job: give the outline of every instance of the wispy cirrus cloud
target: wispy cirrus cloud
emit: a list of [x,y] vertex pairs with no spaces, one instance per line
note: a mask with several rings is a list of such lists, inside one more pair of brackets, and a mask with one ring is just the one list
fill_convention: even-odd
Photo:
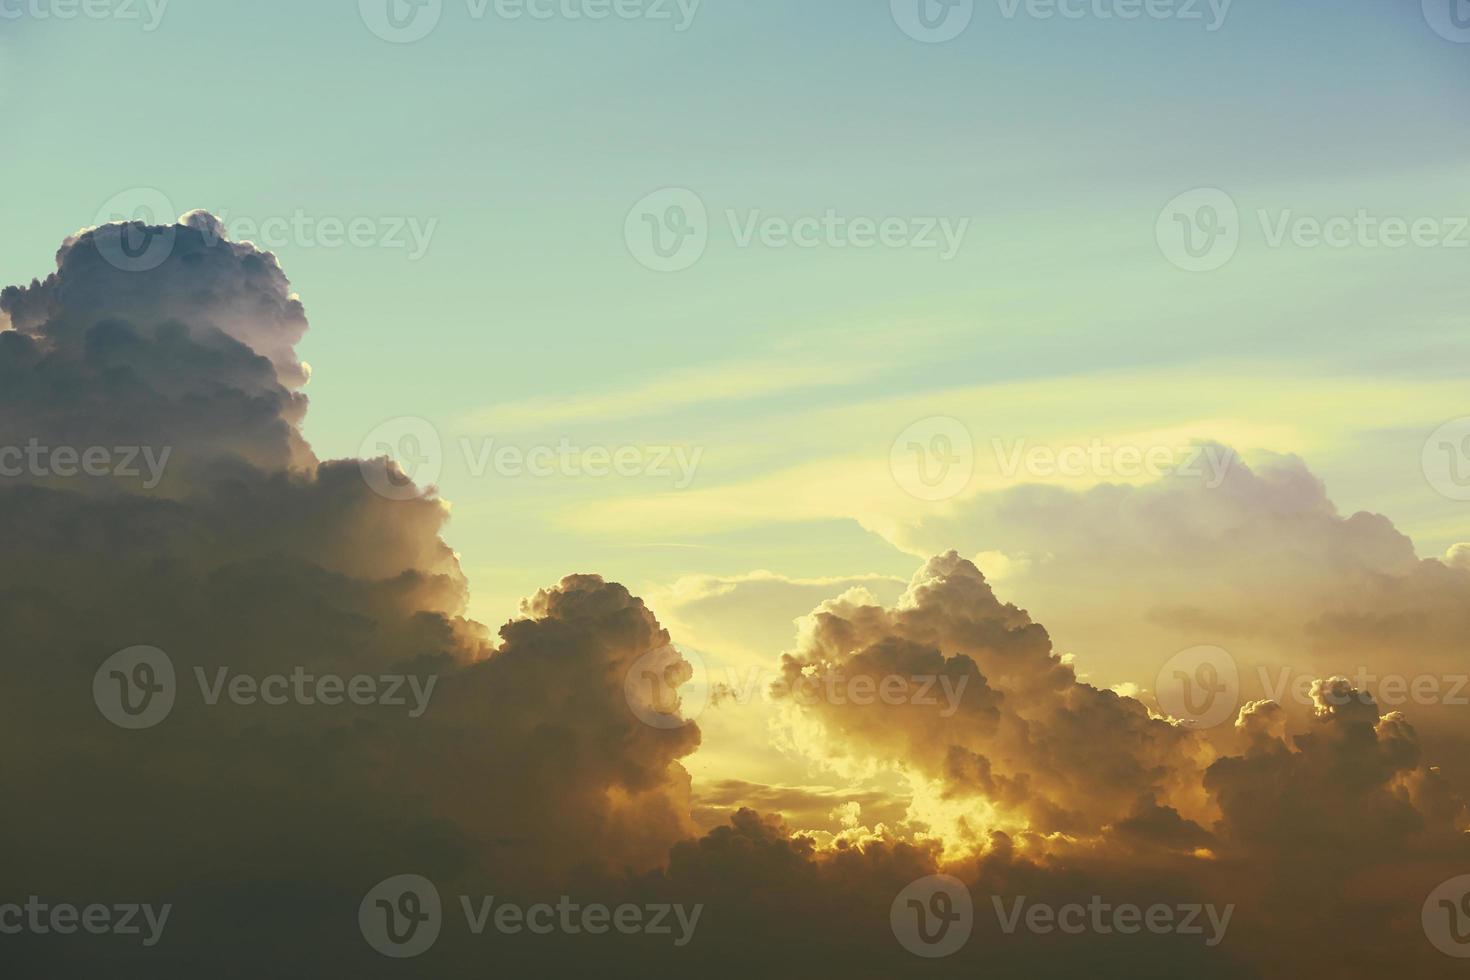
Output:
[[786,357],[732,364],[694,365],[646,382],[570,398],[536,398],[490,406],[467,414],[462,423],[473,429],[501,431],[523,431],[570,423],[616,420],[669,414],[697,406],[769,397],[785,393],[856,384],[876,374],[874,367],[855,364],[814,364],[804,359]]

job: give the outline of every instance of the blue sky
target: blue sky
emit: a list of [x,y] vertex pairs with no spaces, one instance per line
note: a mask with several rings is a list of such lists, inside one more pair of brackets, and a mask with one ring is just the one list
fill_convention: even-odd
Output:
[[[416,43],[389,43],[370,32],[355,3],[168,3],[151,31],[147,14],[58,20],[56,0],[24,0],[0,19],[0,82],[11,136],[0,270],[7,283],[45,274],[62,235],[95,223],[105,204],[147,188],[180,212],[206,207],[235,227],[297,216],[311,229],[270,243],[302,296],[313,326],[301,352],[315,367],[307,432],[322,456],[353,456],[378,423],[407,416],[431,421],[443,440],[442,494],[456,505],[449,535],[473,580],[478,612],[493,623],[521,596],[572,571],[595,570],[646,588],[694,574],[907,575],[916,561],[883,526],[915,519],[914,503],[885,473],[893,438],[924,417],[960,418],[984,452],[992,438],[1064,442],[1153,432],[1305,456],[1342,508],[1385,511],[1429,556],[1468,536],[1459,507],[1429,486],[1418,462],[1427,434],[1462,408],[1466,248],[1271,247],[1272,222],[1355,214],[1433,220],[1443,239],[1470,210],[1463,103],[1470,47],[1435,33],[1418,2],[1234,3],[1217,31],[1204,20],[1114,18],[1007,16],[1000,2],[978,3],[967,30],[947,43],[921,43],[901,31],[888,2],[704,1],[683,32],[671,20],[474,17],[463,0],[445,0],[437,28]],[[692,485],[676,490],[668,479],[474,476],[458,439],[518,446],[686,447],[703,453]],[[844,219],[968,222],[954,258],[917,248],[739,247],[736,229],[754,217],[790,221],[833,211]],[[1155,224],[1170,199],[1196,188],[1224,188],[1241,213],[1239,252],[1219,270],[1187,273],[1162,255]],[[639,264],[623,234],[630,208],[660,188],[691,189],[707,209],[709,245],[692,268],[660,274]],[[319,222],[370,219],[367,244],[327,246]],[[424,232],[423,248],[386,246],[400,224]]]

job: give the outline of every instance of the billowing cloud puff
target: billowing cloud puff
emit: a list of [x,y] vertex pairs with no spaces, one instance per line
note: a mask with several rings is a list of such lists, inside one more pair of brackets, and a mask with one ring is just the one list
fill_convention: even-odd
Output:
[[304,310],[274,256],[226,239],[221,222],[205,212],[193,212],[173,226],[149,227],[137,222],[99,226],[66,239],[56,256],[58,269],[44,281],[5,289],[5,309],[16,329],[30,333],[43,326],[50,339],[109,318],[141,322],[179,322],[199,330],[218,330],[271,362],[283,384],[295,389],[308,376],[294,350],[308,328]]
[[1445,819],[1448,794],[1437,776],[1421,766],[1422,754],[1414,729],[1398,711],[1381,716],[1371,696],[1357,690],[1344,677],[1316,681],[1313,687],[1314,723],[1308,732],[1290,736],[1281,726],[1279,706],[1272,702],[1254,703],[1243,709],[1237,727],[1245,737],[1246,752],[1214,761],[1204,782],[1222,809],[1220,828],[1226,844],[1278,857],[1289,854],[1297,861],[1313,853],[1326,857],[1369,849],[1381,857],[1416,845],[1440,846],[1456,827]]
[[[975,802],[972,818],[962,823],[978,844],[994,829],[1090,836],[1132,813],[1140,798],[1188,798],[1199,777],[1187,765],[1202,750],[1191,732],[1152,717],[1141,702],[1079,683],[1072,668],[1053,652],[1046,630],[1018,608],[1001,602],[973,563],[950,553],[928,562],[893,609],[833,601],[811,614],[795,651],[783,657],[783,678],[790,700],[821,725],[814,751],[894,760],[912,776],[937,783],[946,799]],[[867,688],[879,692],[890,683],[893,697],[858,697]]]
[[[307,328],[302,308],[273,255],[212,237],[195,224],[148,231],[140,225],[107,225],[68,239],[57,255],[58,269],[44,280],[0,292],[0,306],[15,328],[0,334],[0,446],[106,450],[120,469],[119,450],[137,451],[130,467],[141,475],[69,481],[70,488],[98,490],[163,481],[164,492],[217,459],[237,459],[263,470],[310,467],[315,461],[298,430],[306,410],[306,398],[295,390],[307,377],[292,348]],[[134,271],[123,260],[129,237],[168,236],[168,256],[155,266]],[[55,470],[49,452],[40,466],[28,461],[23,475],[44,480]],[[150,459],[165,462],[150,474]]]

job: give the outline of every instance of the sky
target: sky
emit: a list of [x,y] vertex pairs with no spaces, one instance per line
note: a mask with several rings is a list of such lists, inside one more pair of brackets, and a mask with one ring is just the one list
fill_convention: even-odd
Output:
[[[126,487],[127,511],[90,490],[50,505],[0,482],[39,578],[0,590],[0,626],[80,662],[100,649],[164,646],[183,664],[328,662],[439,663],[451,722],[422,737],[396,727],[342,749],[309,711],[277,733],[413,792],[385,793],[367,777],[318,802],[324,822],[379,792],[371,820],[416,827],[421,866],[479,867],[528,889],[564,887],[580,861],[664,875],[670,894],[697,894],[734,846],[786,853],[816,897],[846,874],[888,885],[924,870],[974,882],[1027,880],[1006,839],[1046,873],[1116,884],[1136,872],[1277,910],[1304,900],[1282,881],[1259,895],[1242,881],[1327,820],[1322,863],[1371,844],[1394,869],[1353,882],[1364,891],[1408,895],[1462,856],[1470,738],[1455,694],[1470,617],[1470,415],[1462,371],[1470,230],[1467,13],[1456,0],[1254,3],[1247,0],[811,0],[336,0],[332,3],[0,0],[0,99],[10,126],[1,259],[0,376],[0,453],[37,435],[73,445],[167,437],[175,461],[160,486]],[[976,685],[941,720],[788,693],[841,664],[854,674],[924,676]],[[675,735],[627,720],[620,677],[659,652],[667,629],[683,700]],[[1231,671],[1231,715],[1205,724],[1167,690],[1204,658]],[[1242,977],[1301,937],[1259,925],[1238,958],[1168,961]],[[223,818],[244,794],[305,791],[252,769],[251,783],[202,793]],[[176,746],[151,786],[172,803],[200,763]],[[169,252],[143,268],[118,221],[164,228]],[[525,756],[452,770],[476,736]],[[87,536],[151,556],[83,568]],[[46,757],[58,767],[109,756],[91,736]],[[1378,699],[1368,714],[1332,702],[1335,675]],[[331,856],[349,865],[378,845],[370,827]],[[1251,803],[1290,782],[1300,791],[1273,817]],[[1435,696],[1396,699],[1388,678],[1435,683]],[[536,860],[505,866],[494,849],[529,840]],[[1374,909],[1323,907],[1322,921],[1371,922]],[[494,827],[475,821],[502,794],[519,801]],[[174,722],[197,738],[218,734],[209,713]],[[563,777],[552,791],[525,767],[533,760]],[[1414,821],[1448,837],[1397,838]],[[578,814],[537,827],[538,806]],[[21,483],[66,493],[54,474]],[[62,690],[42,664],[21,673]],[[252,608],[282,623],[246,626]]]
[[[1066,18],[1039,19],[982,2],[964,32],[946,43],[920,43],[903,32],[886,4],[701,3],[689,21],[671,2],[667,19],[510,19],[449,1],[433,31],[413,44],[382,41],[352,4],[194,4],[173,0],[158,17],[0,21],[8,115],[19,138],[7,154],[12,183],[0,267],[17,283],[45,268],[60,227],[93,225],[99,210],[161,197],[179,212],[204,207],[268,241],[296,282],[315,326],[301,352],[315,368],[307,433],[326,455],[353,456],[378,420],[429,419],[444,442],[441,491],[456,507],[448,538],[465,557],[480,614],[490,618],[565,568],[605,568],[639,584],[767,568],[798,577],[911,572],[912,559],[852,522],[861,501],[830,501],[816,513],[785,514],[793,478],[818,486],[849,459],[882,460],[899,432],[927,416],[960,418],[991,462],[990,441],[1110,438],[1161,428],[1306,457],[1344,508],[1388,511],[1428,556],[1460,540],[1459,508],[1427,487],[1414,460],[1430,430],[1455,416],[1459,252],[1452,248],[1272,247],[1256,216],[1444,218],[1470,213],[1458,92],[1467,72],[1463,47],[1437,36],[1413,3],[1234,4],[1222,21],[1202,3],[1199,20]],[[506,477],[467,466],[462,440],[520,446],[685,446],[703,451],[693,480]],[[828,212],[847,218],[967,221],[959,249],[869,248],[740,246],[737,232],[756,215],[789,221]],[[1184,272],[1160,256],[1155,219],[1174,196],[1198,187],[1226,188],[1246,218],[1239,254],[1211,274]],[[710,213],[708,249],[678,274],[643,268],[624,241],[625,217],[643,197],[664,188],[693,189]],[[588,536],[576,516],[616,500],[641,503],[639,518]],[[687,499],[735,499],[758,514],[681,524]],[[1041,400],[1042,413],[998,420],[986,403],[997,391]],[[906,496],[888,480],[874,506],[903,511]],[[370,219],[355,247],[329,222]],[[1396,385],[1441,382],[1413,399]],[[269,218],[298,224],[259,235]]]

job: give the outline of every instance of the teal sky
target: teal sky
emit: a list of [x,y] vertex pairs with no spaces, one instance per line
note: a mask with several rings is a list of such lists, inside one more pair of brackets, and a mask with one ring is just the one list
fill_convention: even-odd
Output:
[[[596,571],[644,590],[693,574],[736,575],[764,568],[795,578],[910,573],[916,564],[881,527],[920,513],[887,472],[889,447],[904,428],[931,415],[961,419],[983,454],[993,437],[1055,443],[1155,432],[1304,455],[1342,508],[1386,512],[1428,556],[1470,536],[1462,504],[1434,492],[1419,465],[1425,438],[1445,420],[1470,413],[1462,383],[1470,230],[1459,247],[1271,247],[1256,211],[1321,219],[1358,213],[1434,222],[1448,237],[1470,212],[1470,132],[1463,119],[1470,46],[1436,34],[1417,1],[1237,2],[1216,32],[1200,21],[1006,18],[999,2],[978,2],[969,29],[947,43],[923,44],[900,31],[886,1],[705,0],[684,32],[668,21],[473,18],[463,0],[446,0],[437,29],[412,44],[375,37],[352,2],[170,2],[153,31],[139,19],[0,18],[0,90],[10,134],[0,269],[7,284],[46,274],[61,236],[96,222],[105,202],[145,187],[181,211],[204,207],[232,222],[304,215],[312,220],[370,218],[378,238],[402,218],[433,229],[423,256],[378,245],[327,247],[307,235],[272,244],[313,322],[301,354],[315,367],[307,432],[321,456],[353,456],[378,423],[407,415],[432,421],[444,443],[442,494],[456,506],[448,534],[472,578],[478,615],[496,623],[519,597],[572,571]],[[460,453],[459,437],[515,445],[683,446],[703,453],[692,485],[676,490],[671,479],[473,476]],[[949,262],[931,249],[738,246],[726,215],[820,216],[829,209],[846,217],[969,220],[961,248]],[[1219,270],[1189,273],[1169,263],[1156,238],[1156,220],[1169,200],[1194,188],[1224,188],[1242,214],[1240,251]],[[642,266],[624,239],[625,220],[637,201],[662,188],[691,188],[709,210],[709,247],[690,269],[660,273]]]

